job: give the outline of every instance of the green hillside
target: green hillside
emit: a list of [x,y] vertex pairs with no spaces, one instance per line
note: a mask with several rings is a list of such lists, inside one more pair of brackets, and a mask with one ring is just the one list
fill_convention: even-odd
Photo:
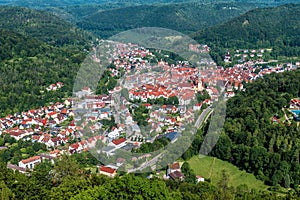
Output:
[[[80,29],[74,30],[70,24],[47,13],[34,11],[28,9],[18,8],[2,7],[0,10],[1,15],[0,22],[0,85],[0,110],[1,116],[42,106],[50,102],[54,102],[71,95],[73,84],[73,80],[85,56],[84,48],[89,48],[89,41],[84,32],[80,32]],[[64,87],[56,92],[43,92],[49,85],[58,82],[64,82]],[[50,22],[49,29],[46,22]]]
[[122,31],[140,27],[161,27],[176,30],[185,33],[189,33],[220,23],[224,22],[247,11],[256,7],[256,5],[243,3],[243,4],[228,3],[212,4],[190,3],[184,3],[182,4],[154,5],[135,6],[123,8],[97,12],[83,18],[77,25],[82,28],[90,31],[102,37],[108,37]]
[[83,46],[88,42],[87,38],[89,34],[82,31],[78,28],[67,22],[50,13],[43,11],[34,10],[26,8],[16,7],[10,7],[0,6],[0,28],[4,29],[8,29],[12,31],[20,33],[24,35],[30,36],[47,43],[52,45],[59,46],[74,44],[78,45]]
[[[193,38],[200,42],[205,42],[212,46],[216,50],[224,49],[220,52],[224,54],[225,48],[233,48],[237,49],[242,48],[264,48],[269,47],[273,48],[273,56],[296,56],[300,55],[300,4],[290,4],[272,8],[260,8],[252,10],[223,24],[203,30],[193,34]],[[218,60],[222,60],[219,56]]]
[[228,162],[212,157],[205,157],[201,158],[198,156],[193,156],[188,162],[194,171],[196,175],[200,175],[206,179],[210,179],[210,180],[213,185],[217,185],[217,184],[222,178],[222,171],[225,170],[225,171],[229,176],[229,186],[237,187],[237,186],[245,184],[248,185],[249,188],[253,189],[262,190],[266,190],[268,187],[260,180],[256,179],[254,175],[240,170],[235,166]]

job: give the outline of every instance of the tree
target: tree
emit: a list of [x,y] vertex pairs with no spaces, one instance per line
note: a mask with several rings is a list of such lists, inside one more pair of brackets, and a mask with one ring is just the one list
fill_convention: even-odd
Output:
[[222,173],[221,178],[218,182],[217,184],[218,188],[217,195],[216,193],[216,198],[221,200],[222,199],[231,199],[233,198],[232,189],[228,184],[229,184],[229,180],[230,178],[228,174],[225,170],[222,170]]
[[188,162],[184,162],[181,168],[182,173],[185,175],[185,181],[189,183],[196,183],[196,176],[193,170],[193,168],[192,170]]
[[63,180],[64,177],[75,177],[79,176],[82,172],[82,171],[76,161],[70,156],[66,155],[62,155],[61,159],[56,162],[55,163],[53,170],[51,171],[52,181],[55,185],[56,185],[60,184]]
[[121,96],[123,96],[128,102],[129,100],[129,93],[127,88],[122,88],[121,91]]
[[5,185],[4,181],[0,181],[0,194],[1,200],[7,200],[14,199],[15,196],[9,188]]
[[229,160],[231,157],[231,153],[232,143],[230,139],[226,134],[221,134],[219,138],[217,143],[212,152],[212,156],[213,155],[221,159],[225,160]]

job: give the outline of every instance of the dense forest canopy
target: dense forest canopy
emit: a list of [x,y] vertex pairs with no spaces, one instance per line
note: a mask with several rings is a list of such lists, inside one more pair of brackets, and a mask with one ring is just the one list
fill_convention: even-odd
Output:
[[185,33],[190,33],[225,21],[241,14],[256,7],[256,4],[246,3],[241,4],[233,3],[207,4],[195,3],[185,3],[183,4],[153,5],[149,5],[135,6],[104,11],[95,12],[81,19],[77,24],[80,27],[86,30],[93,32],[102,37],[108,37],[120,32],[135,28],[146,27],[161,27],[176,30]]
[[263,48],[273,48],[272,54],[275,58],[279,56],[300,56],[300,50],[300,8],[300,4],[290,4],[272,8],[260,8],[252,10],[242,15],[222,24],[198,32],[193,34],[192,35],[194,39],[200,42],[205,42],[213,48],[213,53],[217,53],[219,55],[213,55],[214,59],[218,61],[222,60],[221,55],[225,53],[228,48],[236,49]]
[[300,181],[300,165],[299,161],[300,143],[300,131],[296,122],[292,120],[290,124],[286,121],[281,121],[281,123],[273,123],[272,119],[273,115],[284,116],[282,109],[288,107],[291,99],[300,96],[300,70],[297,71],[280,74],[271,74],[248,85],[245,92],[241,92],[228,101],[226,121],[224,127],[224,134],[213,151],[212,155],[231,162],[237,166],[249,172],[253,172],[257,177],[263,180],[270,185],[276,186],[277,184],[287,188],[291,187],[298,188]]
[[[1,116],[12,113],[23,111],[45,105],[46,103],[58,101],[60,99],[71,95],[73,80],[81,63],[85,57],[84,49],[90,48],[89,35],[79,29],[49,13],[22,8],[0,7],[0,14],[0,47],[0,74],[1,76],[0,81],[2,86],[0,90],[1,97],[0,100],[0,110]],[[60,90],[56,92],[44,92],[48,85],[62,82],[65,86]]]
[[71,24],[48,12],[35,10],[26,8],[16,7],[12,7],[0,6],[0,28],[6,29],[23,34],[24,35],[30,36],[47,43],[51,45],[59,46],[68,45],[79,45],[83,47],[88,45],[89,38],[90,34],[86,33],[75,26]]

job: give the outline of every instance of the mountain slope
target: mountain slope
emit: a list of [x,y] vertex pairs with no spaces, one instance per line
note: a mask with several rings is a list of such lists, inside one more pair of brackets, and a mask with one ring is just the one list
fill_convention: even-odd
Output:
[[172,29],[186,33],[190,33],[203,28],[223,22],[228,19],[230,19],[256,7],[254,4],[236,4],[232,3],[211,4],[189,3],[183,3],[181,4],[155,5],[150,5],[136,6],[105,11],[102,11],[95,13],[83,18],[78,24],[79,27],[93,32],[103,37],[107,37],[126,30],[141,27],[160,27]]
[[16,7],[6,7],[2,6],[0,9],[0,28],[12,30],[19,33],[33,37],[40,40],[48,43],[48,44],[60,46],[68,44],[74,44],[83,45],[86,43],[88,34],[80,30],[76,27],[62,20],[56,16],[50,13],[43,11],[39,11],[26,8]]
[[243,3],[260,3],[272,5],[277,5],[289,3],[299,3],[298,0],[50,0],[52,1],[46,0],[0,0],[0,5],[9,5],[26,7],[42,9],[53,7],[67,7],[77,5],[75,6],[81,5],[79,6],[86,5],[100,5],[109,4],[122,5],[118,7],[132,6],[137,5],[156,4],[161,3],[159,4],[176,3],[192,2],[205,3],[228,3],[232,2]]
[[272,53],[278,55],[295,56],[300,55],[300,4],[290,4],[272,8],[261,8],[250,11],[223,24],[200,31],[192,35],[197,41],[209,43],[212,47],[233,48],[241,48],[274,47],[274,52]]
[[[0,116],[4,116],[8,114],[26,110],[44,105],[50,102],[55,102],[71,95],[73,84],[73,80],[85,56],[84,48],[89,48],[88,38],[82,37],[86,33],[81,33],[79,29],[75,33],[70,30],[71,25],[63,20],[56,21],[57,18],[47,13],[18,8],[1,8],[1,15],[0,19],[1,23],[0,30]],[[57,92],[46,92],[46,87],[57,82],[62,82],[65,86]],[[8,17],[13,17],[12,11],[16,11],[17,18],[14,20]],[[54,22],[47,28],[45,21]],[[7,12],[7,16],[4,20],[3,14]],[[40,26],[42,30],[38,32]]]

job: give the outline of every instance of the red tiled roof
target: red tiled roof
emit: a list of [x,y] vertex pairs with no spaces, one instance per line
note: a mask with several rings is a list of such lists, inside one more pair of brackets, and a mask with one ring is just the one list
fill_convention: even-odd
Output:
[[77,143],[73,144],[71,144],[70,147],[74,149],[78,149],[79,148],[79,144]]
[[20,161],[24,164],[25,164],[39,160],[40,160],[40,156],[34,156],[32,157],[31,157],[27,159]]
[[116,172],[116,170],[109,167],[103,166],[100,167],[100,171],[101,171],[112,174]]
[[116,145],[118,145],[126,141],[126,139],[124,138],[120,138],[116,140],[111,141]]
[[169,166],[171,168],[169,169],[176,170],[180,169],[180,166],[178,162],[174,163]]
[[184,178],[184,176],[181,172],[177,171],[174,172],[169,174],[172,179],[183,178]]

